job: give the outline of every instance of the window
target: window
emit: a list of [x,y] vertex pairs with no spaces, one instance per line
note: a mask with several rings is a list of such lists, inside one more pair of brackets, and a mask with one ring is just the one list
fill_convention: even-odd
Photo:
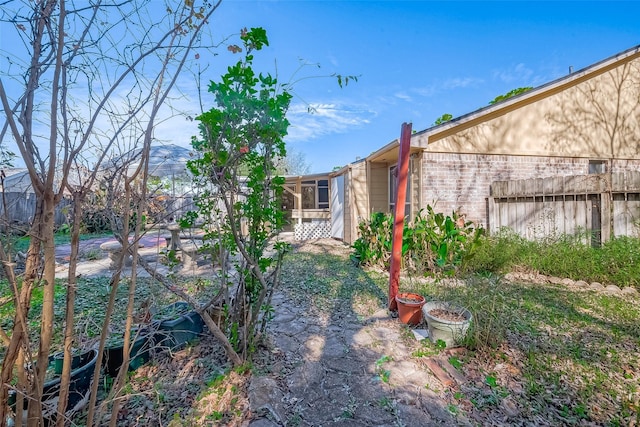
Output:
[[302,181],[302,209],[329,209],[329,181],[325,179],[326,180],[310,180]]
[[[389,207],[391,213],[395,213],[395,204],[397,195],[396,190],[398,183],[397,171],[398,169],[397,165],[394,165],[389,168]],[[406,200],[405,203],[405,217],[411,217],[411,180],[409,175],[407,178]]]
[[602,174],[606,173],[606,161],[602,160],[590,160],[589,162],[589,166],[588,173],[591,174]]
[[318,209],[329,209],[329,184],[328,180],[317,180],[318,190]]
[[302,209],[315,209],[316,204],[315,203],[315,186],[303,185],[302,188]]

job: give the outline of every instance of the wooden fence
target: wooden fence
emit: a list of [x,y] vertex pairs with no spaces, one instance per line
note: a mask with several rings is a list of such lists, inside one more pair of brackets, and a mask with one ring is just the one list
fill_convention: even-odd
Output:
[[[35,213],[36,203],[36,197],[34,193],[28,192],[0,192],[0,219],[0,229],[5,230],[5,223],[23,228],[31,223]],[[70,211],[71,200],[64,198],[56,208],[54,220],[56,227],[69,222],[68,215]]]
[[[36,198],[34,193],[26,192],[0,192],[0,197],[5,198],[0,200],[0,230],[5,231],[5,224],[9,224],[9,228],[13,227],[17,227],[23,230],[31,223],[35,212],[36,202]],[[167,221],[172,221],[181,218],[186,212],[197,209],[191,196],[164,196],[161,208],[162,210],[160,220]],[[55,223],[56,227],[60,226],[71,221],[69,214],[72,209],[72,201],[68,198],[64,198],[56,208],[55,213]]]
[[572,235],[582,232],[590,232],[592,236],[592,243],[596,245],[615,236],[638,236],[640,231],[640,172],[624,172],[626,173],[598,174],[511,181],[500,181],[492,183],[490,196],[488,200],[489,230],[492,234],[504,226],[510,228],[518,234],[528,239],[538,239],[563,235]]

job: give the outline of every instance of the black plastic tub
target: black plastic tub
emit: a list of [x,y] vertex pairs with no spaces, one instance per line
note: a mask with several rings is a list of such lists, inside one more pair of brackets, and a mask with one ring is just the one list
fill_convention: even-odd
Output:
[[196,339],[201,335],[204,329],[204,323],[200,315],[195,311],[187,311],[189,307],[187,303],[183,302],[177,302],[168,307],[168,312],[174,312],[174,315],[170,318],[158,320],[155,324],[157,328],[154,341],[159,350],[169,350],[174,351],[183,348],[187,343]]
[[[81,409],[88,403],[93,375],[98,353],[95,349],[92,349],[74,357],[77,367],[72,369],[70,382],[69,393],[67,404],[66,417],[70,417]],[[45,425],[53,425],[56,419],[56,415],[61,379],[59,375],[44,383],[42,400],[43,406],[43,416],[45,420]],[[9,403],[15,413],[16,397],[16,391],[9,391]],[[55,364],[55,356],[49,356],[49,366]],[[24,410],[27,410],[27,401],[25,398],[24,403]]]
[[[137,337],[132,335],[134,339],[130,354],[130,358],[128,371],[132,371],[137,369],[146,363],[151,359],[151,354],[150,350],[153,345],[153,335],[146,331],[140,333]],[[116,377],[123,362],[123,341],[119,344],[106,346],[104,351],[103,364],[103,369],[104,373],[112,377]]]

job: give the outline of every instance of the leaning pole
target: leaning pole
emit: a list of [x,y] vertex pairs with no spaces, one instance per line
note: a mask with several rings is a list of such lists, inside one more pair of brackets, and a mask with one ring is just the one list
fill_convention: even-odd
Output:
[[410,147],[410,141],[412,129],[412,123],[402,123],[398,158],[396,198],[395,203],[391,258],[389,274],[389,290],[388,309],[393,312],[397,311],[397,304],[395,298],[398,292],[399,286],[399,281],[402,258],[402,247],[405,211],[406,194],[408,174]]

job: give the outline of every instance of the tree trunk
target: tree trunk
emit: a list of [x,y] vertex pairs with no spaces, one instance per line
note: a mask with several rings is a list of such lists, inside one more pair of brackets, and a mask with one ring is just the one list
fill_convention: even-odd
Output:
[[[5,261],[5,272],[12,290],[16,312],[14,316],[14,324],[10,343],[7,347],[0,374],[0,427],[6,427],[7,416],[8,388],[5,384],[10,384],[13,376],[13,369],[18,358],[21,346],[24,351],[26,360],[32,360],[29,341],[27,317],[29,311],[33,286],[39,274],[42,227],[40,219],[43,215],[43,202],[37,199],[34,219],[29,233],[31,238],[26,260],[23,281],[19,283],[7,261]],[[28,389],[28,383],[18,383],[19,388]]]
[[[72,348],[74,340],[74,318],[76,289],[77,285],[76,274],[79,250],[79,240],[81,221],[81,216],[83,197],[83,193],[75,193],[73,199],[73,222],[71,230],[71,252],[69,261],[68,282],[66,293],[65,321],[64,340],[64,356],[57,410],[56,427],[63,427],[65,422],[64,415],[68,401],[72,359]],[[98,381],[95,377],[93,381]]]
[[56,201],[52,191],[48,188],[43,195],[42,240],[44,251],[44,269],[42,281],[43,291],[42,316],[38,354],[36,364],[36,373],[32,387],[28,412],[28,425],[41,425],[42,419],[42,404],[41,400],[46,371],[48,367],[48,360],[53,332],[54,314],[55,267],[54,222]]

